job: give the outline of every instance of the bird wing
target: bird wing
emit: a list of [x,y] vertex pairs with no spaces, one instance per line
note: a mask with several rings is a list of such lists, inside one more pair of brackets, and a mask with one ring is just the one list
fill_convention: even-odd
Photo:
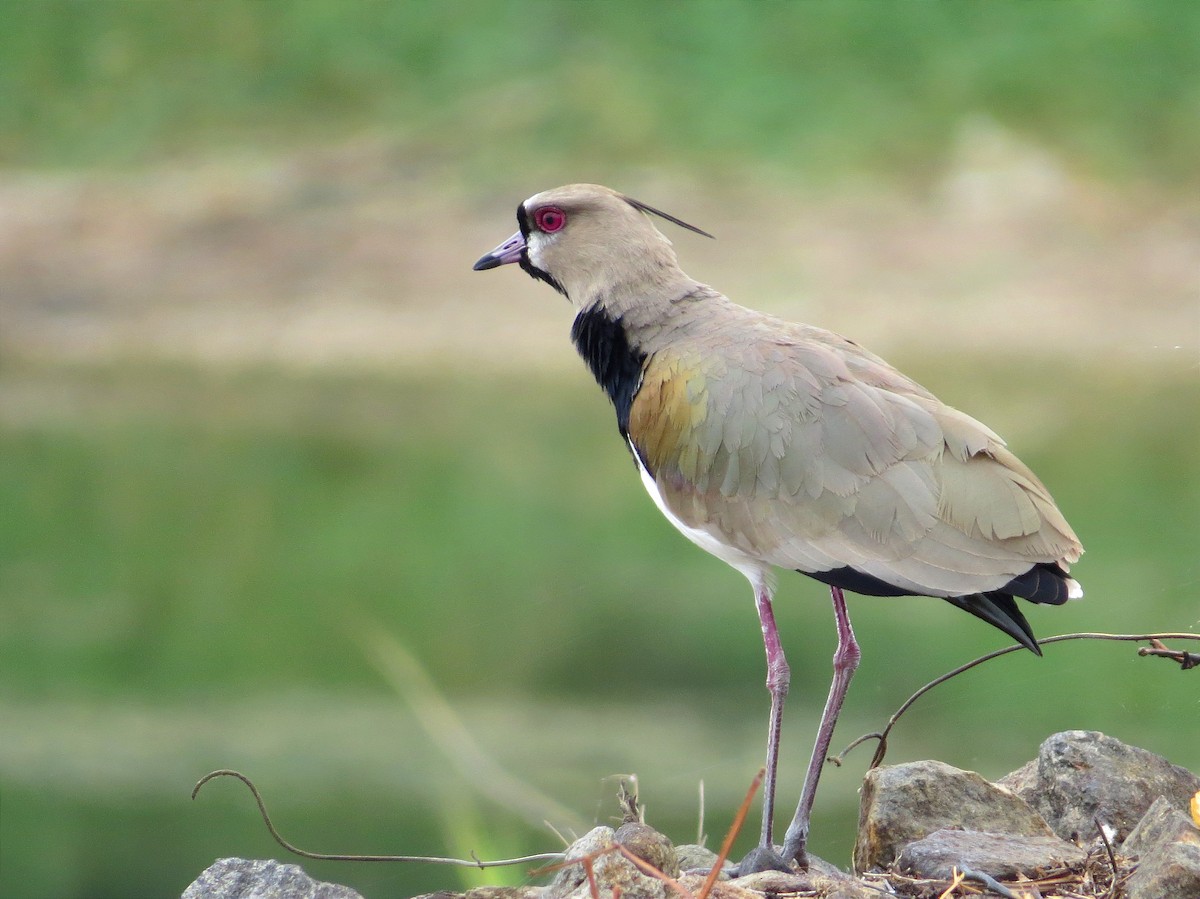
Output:
[[629,440],[658,489],[661,501],[678,521],[757,561],[814,574],[848,567],[903,592],[950,596],[996,589],[1040,562],[1066,564],[1078,558],[1080,545],[1045,488],[989,428],[943,403],[880,359],[838,335],[808,326],[787,324],[764,316],[703,337],[672,340],[648,356],[630,414]]

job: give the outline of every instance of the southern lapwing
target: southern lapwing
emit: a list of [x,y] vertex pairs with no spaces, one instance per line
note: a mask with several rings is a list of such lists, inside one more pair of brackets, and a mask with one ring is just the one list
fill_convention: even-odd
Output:
[[[670,241],[653,226],[649,213],[701,234],[706,232],[603,186],[577,183],[536,194],[518,207],[518,232],[473,265],[477,271],[514,263],[568,297],[576,313],[570,336],[615,409],[618,429],[656,506],[686,537],[746,575],[753,588],[765,646],[771,703],[760,845],[742,864],[743,871],[795,860],[803,867],[811,807],[840,707],[860,656],[842,590],[874,596],[924,595],[941,598],[989,623],[1040,656],[1037,640],[1014,598],[1055,606],[1083,593],[1067,571],[1083,552],[1080,543],[1043,484],[989,428],[938,399],[875,355],[829,330],[785,321],[741,306],[682,272]],[[794,569],[830,586],[838,639],[832,681],[799,804],[777,855],[773,843],[773,804],[782,711],[790,676],[772,612],[775,568]]]

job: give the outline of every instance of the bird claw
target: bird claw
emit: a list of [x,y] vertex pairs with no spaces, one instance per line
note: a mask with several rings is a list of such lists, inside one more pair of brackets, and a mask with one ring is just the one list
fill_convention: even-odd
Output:
[[788,873],[796,873],[792,863],[784,859],[782,855],[770,847],[759,846],[753,849],[736,865],[731,873],[735,877],[740,877],[759,872],[773,870]]

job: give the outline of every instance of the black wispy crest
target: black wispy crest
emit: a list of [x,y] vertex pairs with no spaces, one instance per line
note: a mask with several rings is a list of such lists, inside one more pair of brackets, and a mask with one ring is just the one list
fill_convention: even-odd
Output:
[[635,208],[643,212],[655,215],[674,224],[700,235],[715,239],[713,235],[696,226],[690,224],[674,216],[628,196],[620,195],[624,200]]

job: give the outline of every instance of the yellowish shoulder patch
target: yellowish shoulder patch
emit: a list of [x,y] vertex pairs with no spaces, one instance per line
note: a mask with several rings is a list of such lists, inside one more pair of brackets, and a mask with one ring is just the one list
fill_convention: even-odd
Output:
[[[681,460],[688,458],[695,460],[695,453],[685,453],[686,446],[695,442],[695,432],[704,422],[707,412],[707,394],[704,388],[704,377],[697,365],[684,358],[662,358],[661,354],[652,357],[644,373],[641,385],[631,405],[629,423],[629,435],[651,472],[656,473],[664,467],[680,468]],[[679,470],[685,479],[693,481],[696,473]]]

